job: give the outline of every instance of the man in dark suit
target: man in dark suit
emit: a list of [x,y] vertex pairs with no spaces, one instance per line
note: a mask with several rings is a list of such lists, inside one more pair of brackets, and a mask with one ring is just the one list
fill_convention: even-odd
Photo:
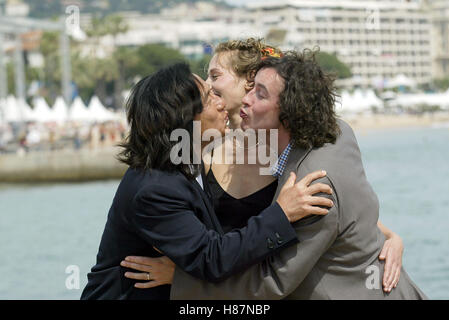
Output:
[[[119,185],[111,207],[101,241],[96,264],[88,275],[88,282],[80,299],[169,299],[170,286],[165,285],[145,290],[136,289],[133,281],[123,277],[127,269],[120,266],[120,261],[130,255],[158,257],[160,250],[188,274],[212,282],[220,281],[261,261],[270,255],[297,242],[297,236],[291,223],[300,219],[309,213],[302,210],[302,204],[297,195],[301,192],[307,192],[311,179],[325,176],[322,172],[315,172],[297,184],[283,188],[277,202],[265,210],[259,216],[249,219],[247,227],[228,233],[224,235],[201,183],[201,165],[193,165],[193,143],[189,143],[192,152],[189,163],[175,164],[170,157],[173,149],[179,142],[170,140],[173,130],[181,128],[188,131],[189,137],[193,136],[193,120],[200,120],[206,129],[211,125],[207,120],[214,121],[213,126],[224,133],[226,118],[224,110],[212,96],[204,81],[192,75],[186,64],[176,64],[141,80],[134,88],[127,105],[130,132],[119,159],[130,166]],[[330,192],[330,188],[324,185],[319,191]],[[332,201],[324,199],[326,205],[332,206]],[[275,242],[270,241],[267,245],[267,239],[279,239]]]

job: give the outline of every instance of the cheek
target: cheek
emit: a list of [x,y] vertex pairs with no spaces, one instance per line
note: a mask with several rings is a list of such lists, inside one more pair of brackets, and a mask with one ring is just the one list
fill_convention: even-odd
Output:
[[205,128],[209,128],[212,127],[217,117],[216,112],[212,109],[214,108],[209,108],[203,112],[202,115],[202,119],[203,125]]
[[258,108],[255,108],[253,111],[254,117],[256,121],[267,126],[267,128],[274,128],[278,127],[279,123],[279,111],[278,109],[274,109],[271,107],[263,105]]
[[212,87],[218,91],[223,94],[224,93],[226,92],[229,85],[229,81],[226,77],[222,76],[221,76],[212,83]]
[[240,82],[236,82],[234,78],[230,77],[223,78],[218,80],[214,83],[213,88],[217,90],[222,96],[225,102],[228,107],[233,107],[231,106],[237,103],[240,104],[241,100],[245,94],[244,86],[242,86]]

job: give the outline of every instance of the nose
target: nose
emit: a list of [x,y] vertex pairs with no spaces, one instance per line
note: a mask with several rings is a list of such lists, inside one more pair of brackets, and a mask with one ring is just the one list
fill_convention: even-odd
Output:
[[253,89],[248,92],[247,92],[245,96],[243,97],[242,102],[246,108],[247,107],[250,106],[251,101],[251,97],[253,94],[254,89]]

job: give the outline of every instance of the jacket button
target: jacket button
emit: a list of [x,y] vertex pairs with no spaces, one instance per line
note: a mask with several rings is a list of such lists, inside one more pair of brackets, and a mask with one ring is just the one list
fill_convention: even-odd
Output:
[[273,249],[274,247],[274,242],[269,238],[267,238],[267,246],[269,249]]
[[279,245],[282,244],[284,239],[278,234],[280,233],[275,233],[276,239],[277,237],[277,242]]

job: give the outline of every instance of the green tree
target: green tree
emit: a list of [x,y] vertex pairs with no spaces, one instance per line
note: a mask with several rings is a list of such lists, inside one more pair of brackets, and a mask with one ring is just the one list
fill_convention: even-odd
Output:
[[114,104],[119,107],[122,103],[121,93],[123,89],[123,76],[121,72],[126,66],[123,62],[127,59],[120,59],[120,55],[115,55],[116,49],[105,57],[99,58],[97,55],[97,49],[100,45],[100,39],[107,35],[113,36],[115,45],[117,35],[125,32],[129,29],[122,17],[115,15],[107,16],[94,16],[91,21],[90,27],[86,30],[86,34],[88,35],[91,49],[88,55],[81,55],[79,47],[73,55],[73,77],[79,88],[81,96],[86,100],[93,94],[97,95],[103,102],[111,93],[111,87],[114,98]]
[[178,62],[186,62],[186,58],[176,49],[169,48],[162,44],[147,44],[138,48],[136,53],[137,53],[139,60],[138,64],[136,66],[136,70],[133,70],[136,75],[140,75],[142,77],[153,73],[159,69],[168,65]]
[[348,78],[352,76],[350,68],[345,64],[339,60],[335,54],[331,54],[324,52],[317,52],[316,59],[318,63],[323,69],[325,71],[334,73],[337,77],[341,79]]
[[208,78],[207,77],[207,69],[210,61],[212,57],[211,55],[204,55],[203,57],[198,60],[192,60],[190,61],[190,65],[192,72],[198,75],[204,79]]
[[55,32],[44,32],[41,39],[40,46],[40,51],[44,58],[44,62],[42,70],[39,71],[40,77],[40,81],[43,83],[45,90],[44,96],[48,99],[52,100],[56,98],[56,96],[60,94],[61,90],[61,75],[59,51],[59,33]]
[[137,49],[136,48],[122,47],[118,47],[113,54],[113,58],[117,67],[118,76],[114,83],[114,98],[116,106],[122,106],[124,102],[122,95],[123,90],[131,87],[134,83],[136,76],[135,72],[139,63],[139,58],[136,53]]
[[85,56],[78,52],[72,53],[72,75],[75,82],[78,87],[80,94],[83,99],[87,100],[94,94],[98,96],[104,102],[111,93],[108,88],[120,77],[117,63],[113,57],[99,58],[95,56]]
[[444,77],[446,78],[442,78],[434,79],[433,81],[434,85],[436,88],[444,91],[448,89],[449,87],[449,77]]

